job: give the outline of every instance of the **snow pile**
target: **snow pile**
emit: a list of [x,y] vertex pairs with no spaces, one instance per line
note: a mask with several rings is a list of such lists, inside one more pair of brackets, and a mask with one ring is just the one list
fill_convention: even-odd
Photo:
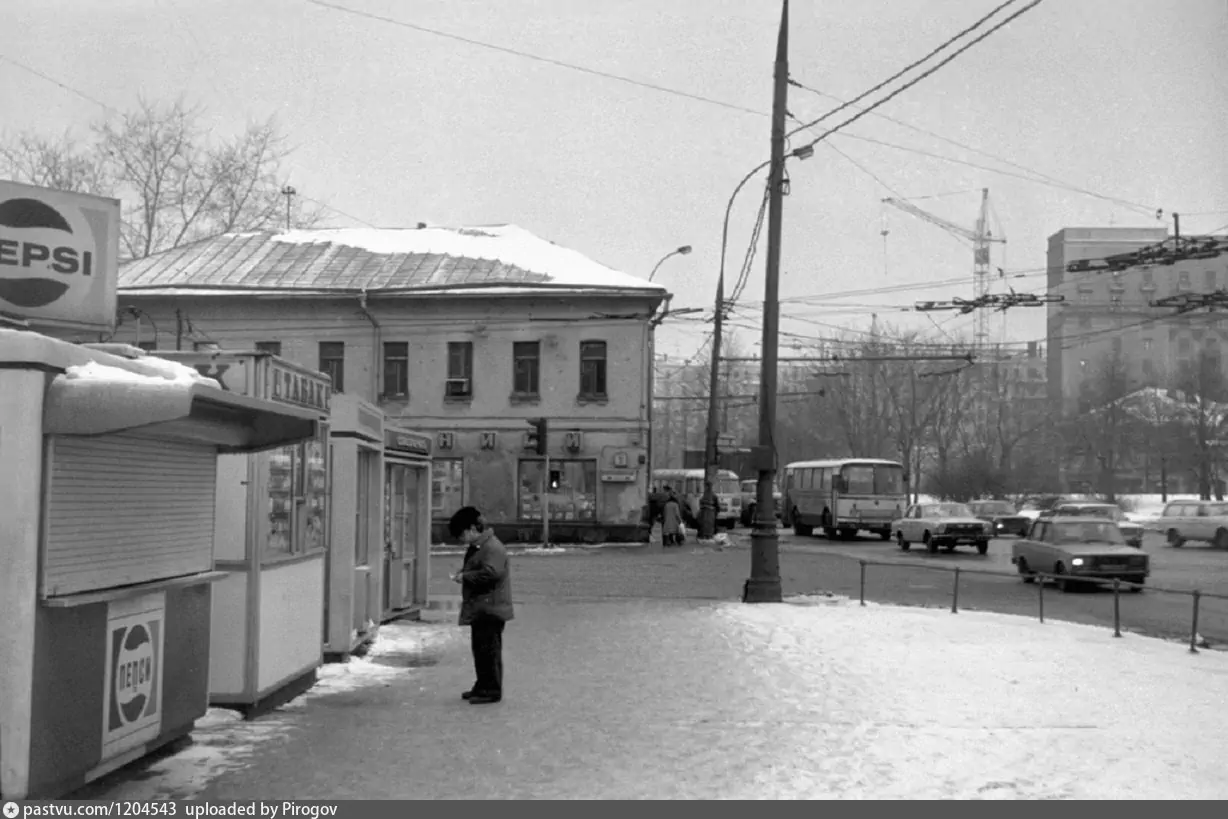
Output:
[[206,378],[194,369],[179,363],[153,357],[146,357],[132,361],[133,370],[92,361],[79,365],[68,366],[63,377],[67,380],[73,381],[159,385],[169,383],[176,385],[204,383],[216,386],[216,381]]
[[285,706],[283,711],[305,708],[313,698],[358,690],[371,686],[388,686],[392,680],[406,677],[407,668],[424,664],[423,660],[440,651],[449,643],[463,636],[453,623],[395,622],[380,626],[373,644],[364,655],[351,657],[348,662],[327,664],[320,668],[316,685],[303,695]]
[[1106,629],[975,612],[961,613],[872,605],[820,597],[799,604],[715,607],[719,631],[761,671],[765,692],[754,707],[764,721],[758,732],[784,762],[772,767],[771,792],[779,798],[968,799],[1228,799],[1228,781],[1222,775],[1222,761],[1228,754],[1228,711],[1222,706],[1228,655],[1209,652],[1192,655],[1172,643],[1129,634],[1118,640]]
[[241,768],[254,758],[266,743],[284,737],[291,727],[290,716],[277,713],[255,721],[244,721],[238,713],[224,709],[209,709],[203,717],[197,720],[190,745],[175,753],[148,764],[140,776],[125,776],[122,782],[107,792],[117,794],[116,798],[133,801],[159,801],[192,799],[204,790],[210,782],[225,772]]
[[724,532],[716,532],[711,539],[698,539],[698,543],[702,546],[719,550],[721,550],[732,545],[732,542],[728,534]]
[[529,547],[516,552],[516,556],[542,556],[561,555],[570,553],[572,550],[559,546],[545,546],[539,545]]
[[[414,229],[350,228],[288,231],[274,236],[274,241],[293,244],[327,243],[364,250],[376,254],[436,255],[464,259],[493,260],[547,277],[547,284],[563,286],[647,289],[665,291],[663,286],[609,268],[577,252],[545,240],[514,224],[476,227],[430,227]],[[524,282],[531,287],[535,282]]]

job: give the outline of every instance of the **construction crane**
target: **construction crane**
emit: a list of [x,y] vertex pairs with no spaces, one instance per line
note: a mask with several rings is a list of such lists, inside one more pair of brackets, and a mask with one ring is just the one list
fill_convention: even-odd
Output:
[[[989,223],[989,193],[987,188],[983,188],[980,209],[975,228],[971,230],[931,214],[905,200],[885,197],[882,201],[945,230],[954,235],[972,242],[974,254],[974,299],[984,301],[989,291],[990,247],[992,243],[1006,243],[1006,239],[993,236]],[[988,337],[987,310],[976,310],[975,345],[977,353],[983,353]]]

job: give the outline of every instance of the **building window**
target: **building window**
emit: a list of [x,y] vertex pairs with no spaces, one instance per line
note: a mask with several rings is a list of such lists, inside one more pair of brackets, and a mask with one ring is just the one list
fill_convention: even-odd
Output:
[[1122,307],[1122,298],[1118,295],[1112,295],[1110,302],[1110,311],[1117,312],[1121,311]]
[[409,355],[408,342],[384,342],[383,347],[383,393],[385,398],[402,398],[408,396],[408,377]]
[[547,491],[550,520],[595,520],[597,475],[596,460],[555,460],[551,459],[549,476],[545,472],[543,460],[522,460],[519,464],[519,517],[523,520],[542,520],[542,493]]
[[219,345],[215,342],[211,341],[195,341],[193,344],[193,351],[212,351],[220,349]]
[[1152,339],[1148,338],[1143,340],[1143,351],[1151,351],[1152,349],[1153,343]]
[[281,343],[277,341],[259,341],[255,343],[254,347],[257,352],[267,353],[276,356],[281,356]]
[[1217,284],[1217,271],[1210,269],[1205,271],[1205,284],[1207,292],[1212,292],[1216,290]]
[[540,361],[540,342],[513,342],[514,381],[513,393],[520,395],[539,395]]
[[607,394],[607,346],[605,341],[582,341],[580,345],[580,394],[584,397],[597,397],[604,398]]
[[459,458],[437,458],[432,461],[431,469],[432,475],[432,514],[436,517],[449,517],[464,505],[464,460]]
[[157,341],[139,341],[135,346],[146,352],[151,352],[157,349]]
[[330,377],[333,391],[339,393],[344,392],[344,357],[345,347],[344,342],[319,342],[319,363],[318,370]]
[[473,394],[472,376],[473,370],[473,342],[449,342],[447,346],[447,375],[445,385],[445,398],[470,399]]

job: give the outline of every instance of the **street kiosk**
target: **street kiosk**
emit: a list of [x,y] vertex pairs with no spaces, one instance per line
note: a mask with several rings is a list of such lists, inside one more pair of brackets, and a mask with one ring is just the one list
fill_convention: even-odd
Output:
[[313,685],[323,658],[324,596],[324,560],[329,538],[328,505],[330,475],[328,437],[331,385],[328,377],[265,352],[207,350],[158,353],[217,380],[229,392],[310,411],[318,422],[316,435],[311,440],[252,456],[222,456],[217,469],[215,540],[216,569],[230,573],[214,585],[213,627],[209,655],[210,704],[234,708],[250,718],[277,707]]
[[386,425],[384,432],[385,490],[384,559],[381,621],[418,616],[428,603],[430,542],[432,517],[431,470],[432,440],[430,436]]
[[332,536],[327,552],[325,578],[325,659],[344,660],[375,637],[382,613],[379,591],[383,584],[381,529],[384,496],[383,443],[384,415],[378,407],[353,396],[338,394],[333,399],[331,416],[332,506]]
[[318,432],[317,413],[226,390],[188,368],[117,345],[124,356],[22,330],[0,329],[0,560],[0,681],[0,799],[14,800],[60,796],[189,733],[207,708],[211,630],[211,585],[225,578],[214,566],[215,490],[220,453],[249,453],[313,438]]

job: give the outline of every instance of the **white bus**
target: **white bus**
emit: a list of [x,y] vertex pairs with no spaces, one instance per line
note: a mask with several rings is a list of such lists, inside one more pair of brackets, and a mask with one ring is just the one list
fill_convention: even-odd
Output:
[[[684,518],[689,526],[696,526],[700,513],[700,504],[704,491],[705,469],[656,469],[652,474],[654,488],[670,487],[675,491],[683,505]],[[741,499],[738,475],[730,470],[717,470],[713,489],[718,501],[717,524],[732,530],[741,516]]]
[[854,538],[859,530],[869,530],[887,541],[892,536],[891,523],[902,516],[908,505],[908,479],[903,465],[895,461],[870,458],[842,459],[792,462],[785,467],[783,523],[800,536],[810,536],[816,527],[822,529],[828,538]]

